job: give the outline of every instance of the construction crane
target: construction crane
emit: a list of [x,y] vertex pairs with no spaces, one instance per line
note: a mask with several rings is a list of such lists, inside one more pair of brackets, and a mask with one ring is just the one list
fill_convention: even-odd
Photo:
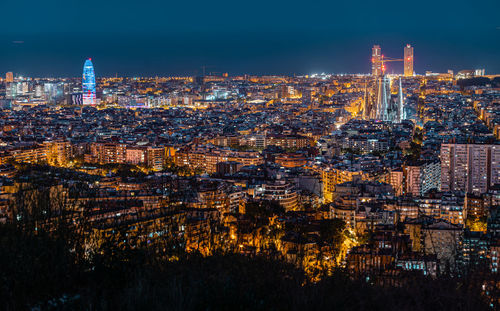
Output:
[[384,75],[386,70],[385,62],[403,62],[404,60],[405,59],[401,59],[386,57],[383,56],[385,55],[381,55],[381,59],[379,60],[372,58],[372,63],[381,63],[381,67],[382,75]]

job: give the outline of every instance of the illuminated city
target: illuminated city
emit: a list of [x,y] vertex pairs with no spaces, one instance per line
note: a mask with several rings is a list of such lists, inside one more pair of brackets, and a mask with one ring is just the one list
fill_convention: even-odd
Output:
[[[208,55],[199,61],[190,50],[167,55],[188,68],[176,74],[162,74],[171,63],[143,57],[124,39],[112,50],[78,38],[82,49],[69,46],[59,61],[66,75],[41,74],[20,60],[50,51],[30,48],[30,35],[9,41],[12,64],[1,62],[0,93],[0,269],[2,309],[11,310],[173,310],[324,310],[500,310],[500,45],[468,57],[469,49],[448,51],[444,58],[462,57],[465,63],[443,62],[426,41],[415,35],[392,41],[374,31],[358,37],[363,46],[349,51],[360,67],[341,74],[329,63],[320,68],[311,60],[311,71],[302,71],[283,56],[285,71],[264,71],[249,60],[245,72],[213,56],[209,39],[196,46]],[[268,65],[265,54],[283,53],[272,49],[272,40],[257,38],[263,45],[258,61]],[[127,54],[137,63],[121,65],[120,53]],[[78,37],[80,29],[71,23],[68,32]],[[482,62],[476,60],[489,53],[496,56]],[[158,74],[144,74],[149,70],[158,70]],[[204,25],[217,34],[211,23]],[[98,25],[109,25],[96,18]]]

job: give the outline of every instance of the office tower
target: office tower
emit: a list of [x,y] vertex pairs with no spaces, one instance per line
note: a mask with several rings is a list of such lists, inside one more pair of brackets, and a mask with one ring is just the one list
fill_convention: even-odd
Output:
[[482,144],[441,144],[441,191],[461,191],[479,194],[487,192],[489,188],[496,184],[500,184],[500,145]]
[[97,101],[96,100],[96,87],[94,70],[93,65],[90,58],[85,61],[83,72],[82,86],[83,100],[83,105],[96,105]]
[[17,95],[17,86],[16,84],[11,82],[6,84],[6,99],[15,99]]
[[414,56],[413,47],[409,44],[408,43],[404,49],[404,76],[413,76],[414,72],[413,67]]
[[10,83],[12,83],[14,80],[13,73],[11,72],[7,72],[6,75],[5,82]]
[[379,45],[374,45],[372,49],[372,75],[374,76],[378,76],[382,75],[382,64],[381,60],[382,58],[381,49]]

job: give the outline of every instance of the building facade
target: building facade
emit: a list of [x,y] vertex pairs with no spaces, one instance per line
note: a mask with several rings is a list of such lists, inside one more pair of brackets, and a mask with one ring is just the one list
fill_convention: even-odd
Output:
[[96,94],[96,88],[95,75],[93,65],[90,58],[85,61],[83,70],[82,85],[83,101],[83,105],[97,105]]
[[481,194],[487,192],[494,184],[500,184],[500,146],[488,144],[441,144],[441,191],[463,191],[469,193]]
[[407,44],[404,49],[404,76],[413,76],[414,72],[413,65],[414,58],[413,47],[409,44]]
[[372,75],[374,76],[378,76],[382,74],[382,64],[381,60],[382,56],[381,51],[381,47],[378,45],[374,45],[372,49]]

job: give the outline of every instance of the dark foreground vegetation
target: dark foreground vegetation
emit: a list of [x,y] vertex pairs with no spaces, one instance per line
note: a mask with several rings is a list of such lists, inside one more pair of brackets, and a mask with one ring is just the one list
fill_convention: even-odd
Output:
[[484,310],[489,309],[476,285],[463,280],[459,282],[451,278],[425,279],[418,276],[407,278],[399,285],[386,286],[376,285],[365,278],[354,278],[340,270],[316,283],[307,282],[303,272],[289,265],[280,262],[237,255],[221,254],[203,258],[196,254],[182,254],[172,257],[158,256],[147,250],[118,250],[109,244],[109,250],[80,259],[75,244],[64,239],[68,232],[48,235],[42,233],[28,234],[17,227],[3,224],[0,228],[0,298],[2,309],[9,310],[33,309],[38,310]]
[[[383,275],[355,276],[341,269],[326,272],[313,282],[303,270],[272,257],[247,256],[236,254],[232,250],[216,251],[209,256],[185,252],[184,241],[171,231],[159,238],[132,243],[131,231],[115,228],[109,236],[98,235],[99,243],[95,243],[92,227],[86,221],[86,214],[73,203],[71,187],[67,196],[48,191],[39,185],[34,189],[20,189],[12,203],[10,220],[0,224],[0,310],[493,310],[489,303],[498,301],[496,294],[483,286],[485,278],[479,273],[469,273],[458,278],[444,275],[434,279],[417,274],[391,275],[385,283]],[[260,205],[248,205],[248,214],[258,220],[259,215],[268,211]],[[74,190],[80,195],[87,190],[81,187]],[[336,231],[324,230],[324,235],[335,235]],[[41,176],[47,186],[51,179]]]

